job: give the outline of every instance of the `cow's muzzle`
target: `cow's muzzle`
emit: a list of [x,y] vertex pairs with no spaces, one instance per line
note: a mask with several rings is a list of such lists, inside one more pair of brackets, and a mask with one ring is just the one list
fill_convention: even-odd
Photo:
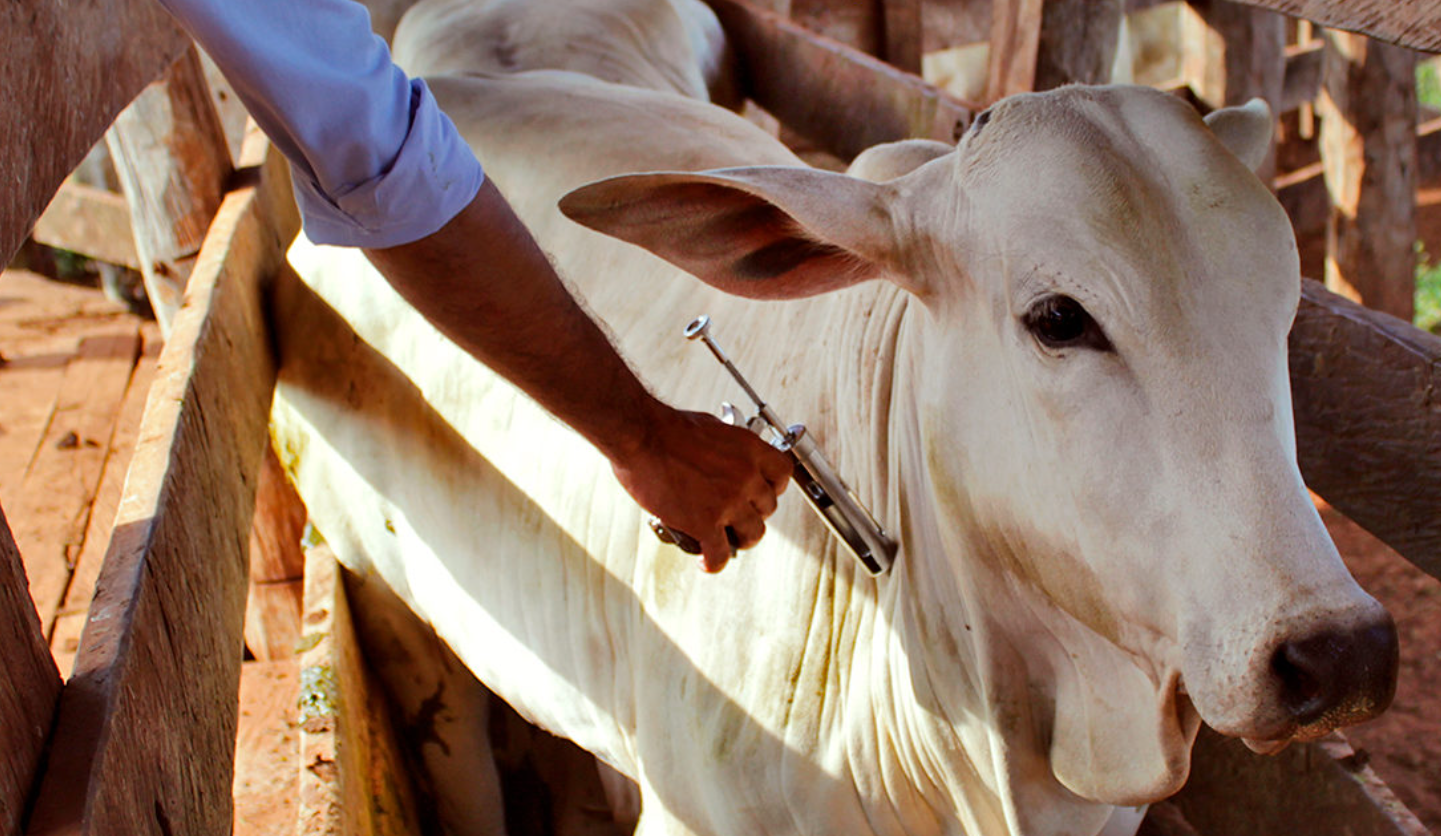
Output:
[[1357,723],[1377,715],[1389,706],[1394,695],[1398,664],[1398,641],[1393,619],[1382,610],[1376,617],[1349,628],[1328,628],[1282,642],[1272,655],[1271,668],[1279,688],[1280,703],[1294,724],[1294,736],[1306,739],[1317,737],[1337,727]]

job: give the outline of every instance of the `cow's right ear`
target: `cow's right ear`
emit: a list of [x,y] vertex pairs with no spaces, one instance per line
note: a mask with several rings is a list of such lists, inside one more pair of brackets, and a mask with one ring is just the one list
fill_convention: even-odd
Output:
[[701,173],[656,173],[619,176],[583,186],[563,197],[560,210],[575,221],[603,233],[639,245],[725,292],[756,299],[788,299],[815,295],[886,275],[895,250],[889,187],[840,174],[806,168],[777,166],[719,170]]

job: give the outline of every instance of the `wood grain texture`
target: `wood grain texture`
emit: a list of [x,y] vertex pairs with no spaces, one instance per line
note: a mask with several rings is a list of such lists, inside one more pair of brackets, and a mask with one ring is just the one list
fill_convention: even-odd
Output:
[[233,797],[235,801],[234,836],[296,836],[298,817],[297,805],[299,740],[298,717],[298,663],[293,657],[284,661],[253,661],[244,663],[241,674]]
[[1183,77],[1200,99],[1210,108],[1243,104],[1253,97],[1262,97],[1277,113],[1282,100],[1286,71],[1284,17],[1224,0],[1186,0],[1181,15]]
[[1045,0],[995,0],[992,4],[991,28],[988,40],[990,45],[987,73],[986,99],[988,104],[1010,95],[1035,90],[1037,61]]
[[1307,279],[1290,342],[1290,365],[1300,465],[1308,485],[1336,508],[1434,577],[1441,578],[1441,339],[1388,315],[1363,308]]
[[164,330],[168,332],[206,232],[224,194],[225,185],[233,169],[230,149],[196,49],[191,47],[117,116],[105,139],[130,210],[136,250],[151,305]]
[[972,108],[920,79],[848,47],[815,34],[741,0],[711,0],[745,71],[745,93],[791,128],[822,145],[829,152],[848,160],[873,144],[908,137],[924,137],[953,143],[970,122]]
[[1203,728],[1194,748],[1190,778],[1183,790],[1171,799],[1199,834],[1247,834],[1251,836],[1295,836],[1299,834],[1366,834],[1370,836],[1430,836],[1430,832],[1397,799],[1339,734],[1311,743],[1296,743],[1274,756],[1255,756],[1240,742]]
[[232,826],[231,771],[235,741],[248,541],[257,475],[268,434],[268,411],[276,373],[262,308],[263,282],[283,264],[283,252],[297,229],[293,216],[275,212],[275,191],[288,195],[287,169],[275,155],[257,184],[228,195],[206,239],[183,307],[161,357],[116,524],[71,679],[62,697],[51,754],[27,833],[36,834],[124,834],[138,836],[225,833]]
[[300,706],[299,833],[305,836],[406,836],[419,832],[414,793],[393,728],[385,698],[364,662],[355,634],[340,567],[330,549],[322,544],[307,551],[305,579],[305,652],[300,659]]
[[246,644],[255,658],[261,660],[292,659],[300,639],[305,558],[301,542],[308,516],[304,504],[290,483],[273,450],[267,447],[259,478],[250,542],[250,587],[245,626]]
[[7,263],[59,186],[99,139],[119,111],[170,64],[189,41],[154,0],[118,0],[70,2],[59,0],[27,0],[0,5],[0,79],[0,105],[11,117],[0,122],[0,159],[5,159],[5,197],[0,203],[0,254]]
[[39,243],[76,252],[91,258],[138,270],[140,265],[131,228],[130,213],[124,197],[110,191],[68,180],[61,187],[36,223],[33,236]]
[[112,436],[102,475],[64,599],[50,632],[50,646],[62,676],[67,679],[73,670],[74,660],[122,496],[125,481],[161,347],[158,326],[153,322],[145,322],[140,330],[144,345],[129,381]]
[[41,632],[41,625],[28,593],[23,566],[2,511],[0,511],[0,836],[17,836],[34,781],[44,746],[49,736],[53,714],[61,689],[61,681]]
[[1044,5],[1036,57],[1035,89],[1044,91],[1072,83],[1103,84],[1110,82],[1120,35],[1120,29],[1124,8],[1124,0],[1047,0]]
[[1414,52],[1352,34],[1327,31],[1323,76],[1324,94],[1316,105],[1320,123],[1320,148],[1331,209],[1327,225],[1326,287],[1365,305],[1410,320],[1414,308],[1417,168],[1417,109]]
[[25,561],[32,596],[43,624],[49,627],[63,601],[83,545],[120,408],[141,347],[138,325],[134,324],[83,339],[67,366],[48,426],[10,510],[15,517],[14,535]]
[[919,0],[882,0],[882,19],[884,32],[882,57],[890,64],[906,72],[919,75],[921,70],[922,47],[923,43],[922,20],[923,3]]
[[1426,52],[1441,52],[1441,5],[1425,0],[1234,0],[1238,3],[1311,20],[1328,27],[1363,34],[1378,40]]

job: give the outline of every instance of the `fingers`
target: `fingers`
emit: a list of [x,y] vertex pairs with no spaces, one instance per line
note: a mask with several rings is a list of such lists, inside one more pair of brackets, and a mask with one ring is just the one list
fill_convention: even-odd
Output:
[[734,551],[725,533],[716,533],[700,541],[702,550],[701,563],[703,570],[709,573],[716,573],[721,571],[733,555]]
[[765,451],[759,462],[761,473],[773,489],[774,496],[783,493],[788,484],[793,471],[793,465],[789,457],[762,441]]
[[748,515],[731,523],[730,528],[734,533],[735,546],[739,549],[748,549],[758,544],[765,532],[765,525],[762,518],[756,515]]

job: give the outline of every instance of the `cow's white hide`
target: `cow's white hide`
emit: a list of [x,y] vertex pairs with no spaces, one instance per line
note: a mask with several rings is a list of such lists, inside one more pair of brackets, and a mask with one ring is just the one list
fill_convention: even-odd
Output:
[[[842,472],[903,544],[895,570],[875,580],[860,573],[793,493],[784,497],[763,544],[715,578],[656,542],[595,451],[436,334],[354,253],[298,245],[292,257],[302,276],[376,352],[312,321],[282,371],[275,413],[275,439],[318,525],[349,567],[390,584],[482,680],[529,718],[578,742],[639,782],[644,801],[640,833],[1098,833],[1121,807],[1164,797],[1184,781],[1192,738],[1202,718],[1226,733],[1260,740],[1312,734],[1375,710],[1364,695],[1299,729],[1280,704],[1270,660],[1287,638],[1386,618],[1346,573],[1308,501],[1295,464],[1284,341],[1300,292],[1293,237],[1276,201],[1183,102],[1139,88],[1079,88],[1003,101],[949,153],[883,183],[809,170],[765,133],[715,107],[550,71],[502,78],[436,78],[431,86],[533,231],[659,394],[679,406],[706,409],[739,396],[706,354],[677,336],[691,316],[707,311],[737,363],[791,420],[804,419]],[[1060,292],[1087,306],[1113,350],[1043,347],[1022,322],[1036,300]],[[644,244],[720,286],[776,301],[754,302],[707,286],[646,252],[582,228],[559,215],[555,202],[581,184],[639,169],[692,170],[751,166],[707,175],[661,174],[604,181],[567,198],[566,209],[589,224]]]
[[409,9],[394,33],[393,50],[396,63],[413,76],[503,74],[552,69],[571,71],[616,84],[675,93],[702,101],[712,99],[727,106],[739,104],[732,57],[715,13],[700,0],[552,0],[543,4],[524,0],[422,0]]

